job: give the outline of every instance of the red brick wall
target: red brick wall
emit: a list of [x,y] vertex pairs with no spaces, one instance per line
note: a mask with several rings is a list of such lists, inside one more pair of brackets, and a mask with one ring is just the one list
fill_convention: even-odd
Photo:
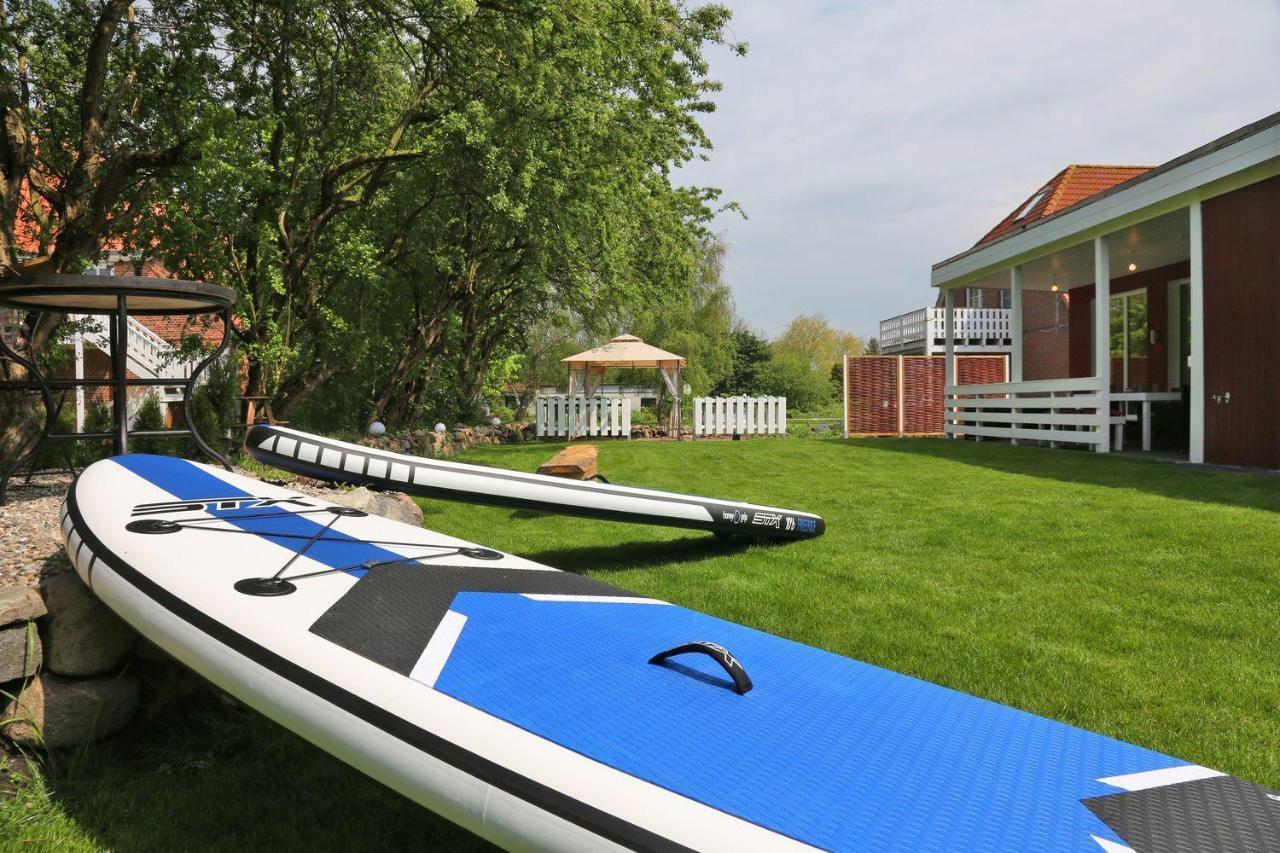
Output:
[[[1111,283],[1111,295],[1147,288],[1149,322],[1150,328],[1158,333],[1158,342],[1150,345],[1145,377],[1131,365],[1130,383],[1134,385],[1142,384],[1163,390],[1168,389],[1168,282],[1189,276],[1189,261],[1181,261],[1169,265],[1114,278]],[[1090,315],[1095,290],[1093,284],[1070,290],[1070,377],[1092,376],[1090,346]],[[1113,359],[1112,370],[1113,379],[1123,375],[1119,359]]]
[[1042,291],[1023,291],[1023,377],[1024,381],[1065,378],[1069,375],[1069,300],[1067,294],[1058,294]]

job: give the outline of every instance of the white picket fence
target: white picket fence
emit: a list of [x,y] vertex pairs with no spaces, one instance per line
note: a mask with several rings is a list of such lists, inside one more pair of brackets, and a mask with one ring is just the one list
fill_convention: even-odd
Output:
[[694,436],[757,434],[786,434],[786,397],[725,397],[717,398],[702,397],[694,399]]
[[631,398],[540,396],[534,399],[535,431],[537,437],[554,437],[602,436],[631,437]]

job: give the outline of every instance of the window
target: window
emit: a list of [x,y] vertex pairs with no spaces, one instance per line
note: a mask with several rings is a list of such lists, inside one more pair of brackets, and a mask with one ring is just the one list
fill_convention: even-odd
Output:
[[1012,307],[1012,295],[1010,290],[1004,289],[999,290],[999,308],[1004,309],[1008,309]]
[[965,307],[970,308],[982,308],[982,290],[975,288],[967,288],[966,293]]
[[1050,194],[1052,187],[1047,185],[1030,198],[1015,215],[1012,221],[1016,222],[1025,218]]

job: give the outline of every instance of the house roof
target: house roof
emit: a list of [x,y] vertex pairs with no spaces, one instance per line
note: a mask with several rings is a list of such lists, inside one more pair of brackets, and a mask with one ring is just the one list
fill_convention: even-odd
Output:
[[1028,226],[1040,220],[1150,171],[1152,166],[1130,166],[1074,164],[1064,168],[1012,211],[976,243],[976,247]]
[[645,343],[640,338],[633,335],[623,334],[612,339],[605,344],[562,359],[562,361],[572,366],[583,366],[587,365],[638,368],[663,367],[677,365],[684,366],[687,360],[682,356],[676,355]]
[[931,283],[936,287],[945,287],[964,279],[972,280],[990,270],[998,269],[1043,244],[1063,239],[1069,233],[1089,233],[1091,229],[1103,229],[1110,222],[1139,210],[1182,197],[1216,182],[1223,183],[1253,169],[1265,169],[1280,162],[1280,112],[1276,112],[1211,141],[1182,155],[1052,213],[1047,213],[998,235],[989,235],[972,247],[931,265]]

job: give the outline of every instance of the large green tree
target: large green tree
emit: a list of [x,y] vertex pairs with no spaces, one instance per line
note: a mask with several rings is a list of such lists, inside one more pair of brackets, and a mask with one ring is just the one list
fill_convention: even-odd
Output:
[[[124,0],[13,1],[0,3],[0,268],[11,273],[34,247],[48,270],[75,273],[94,260],[113,238],[124,244],[132,243],[138,218],[154,205],[167,203],[175,170],[197,159],[217,70],[210,16],[198,3],[155,0],[142,8]],[[0,453],[13,453],[22,445],[36,415],[30,400],[8,398],[0,411]],[[37,352],[49,341],[64,317],[48,313],[29,332]],[[22,367],[3,361],[0,374],[13,380],[24,377]]]
[[611,0],[347,3],[229,1],[217,12],[228,50],[228,111],[212,155],[189,171],[183,207],[167,207],[156,231],[178,261],[243,293],[244,329],[252,359],[251,390],[276,394],[278,414],[305,402],[319,388],[354,396],[394,427],[433,410],[463,411],[477,401],[486,366],[548,310],[621,303],[692,285],[698,266],[698,233],[715,193],[674,187],[669,171],[708,145],[696,120],[713,88],[702,48],[722,39],[728,12],[721,7]]

